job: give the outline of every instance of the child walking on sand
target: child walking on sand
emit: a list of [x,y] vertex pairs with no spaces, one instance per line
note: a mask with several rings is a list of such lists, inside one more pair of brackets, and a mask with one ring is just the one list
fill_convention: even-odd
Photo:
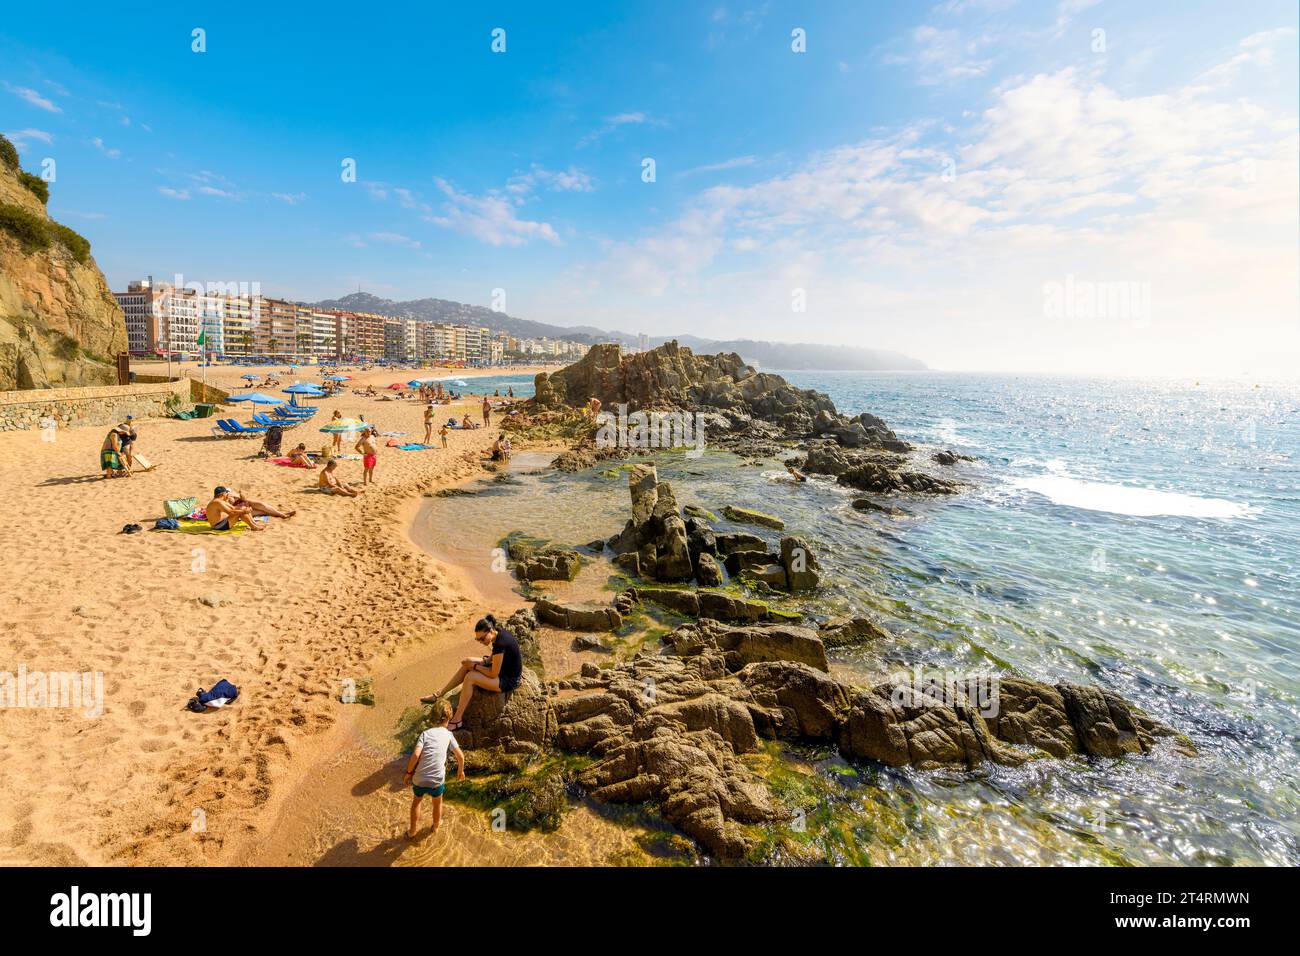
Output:
[[465,780],[463,753],[447,725],[452,715],[451,705],[443,699],[433,705],[433,726],[421,733],[408,763],[403,783],[411,783],[413,791],[408,838],[415,838],[421,801],[427,796],[431,799],[432,834],[436,834],[441,819],[442,799],[445,789],[446,762],[449,749],[457,761],[457,781]]

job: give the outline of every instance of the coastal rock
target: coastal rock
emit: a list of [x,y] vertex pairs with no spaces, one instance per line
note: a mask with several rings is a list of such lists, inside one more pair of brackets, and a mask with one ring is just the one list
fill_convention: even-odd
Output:
[[821,623],[818,634],[827,648],[833,648],[857,645],[890,637],[889,632],[882,626],[868,618],[862,617],[836,617]]
[[820,566],[814,552],[804,539],[794,536],[784,536],[780,542],[780,563],[785,573],[788,588],[792,591],[809,590],[816,588],[820,582],[819,570]]
[[573,581],[581,566],[581,558],[577,552],[571,549],[550,547],[536,549],[512,546],[508,553],[516,562],[514,570],[519,580],[529,582],[545,580]]
[[711,587],[723,585],[723,576],[722,571],[714,556],[707,552],[702,552],[697,556],[696,569],[696,576],[701,585]]
[[878,494],[905,493],[937,495],[958,493],[961,487],[955,482],[914,471],[894,470],[880,463],[872,461],[863,461],[853,464],[850,468],[838,475],[837,483]]
[[503,758],[549,746],[598,758],[577,775],[576,784],[601,803],[654,802],[665,819],[716,857],[735,860],[753,850],[755,837],[746,824],[778,822],[786,813],[774,805],[763,782],[741,758],[759,749],[761,737],[835,744],[846,758],[902,767],[975,767],[988,761],[1012,766],[1038,757],[1144,753],[1157,738],[1175,733],[1108,691],[1065,684],[1056,687],[1019,678],[1003,678],[999,706],[976,707],[960,690],[971,682],[914,685],[906,680],[886,681],[868,689],[851,686],[827,674],[821,640],[812,631],[778,625],[738,627],[705,621],[680,626],[664,639],[673,649],[664,655],[635,657],[604,668],[584,663],[581,677],[548,686],[578,692],[559,698],[542,689],[530,671],[520,689],[508,695],[475,695],[465,728],[457,734],[463,746],[487,749]]
[[673,341],[645,352],[623,355],[617,344],[597,344],[579,361],[559,371],[537,375],[530,411],[543,414],[563,408],[584,408],[592,396],[599,399],[605,412],[627,414],[673,411],[692,413],[695,427],[703,427],[707,444],[714,448],[728,448],[755,457],[773,456],[788,442],[823,434],[851,443],[853,447],[905,447],[880,419],[867,414],[851,418],[839,414],[829,397],[819,392],[792,387],[780,376],[756,371],[735,354],[699,355]]
[[738,575],[745,571],[760,569],[772,565],[779,565],[780,555],[763,551],[734,551],[726,556],[723,563],[730,575]]
[[466,711],[464,725],[455,732],[460,746],[471,749],[498,747],[507,752],[535,751],[548,744],[555,734],[556,726],[555,714],[537,676],[525,668],[520,686],[513,691],[502,693],[475,693]]
[[719,652],[729,669],[736,670],[748,664],[769,661],[785,661],[802,663],[822,671],[829,670],[823,642],[810,630],[784,624],[768,624],[740,627],[729,626],[717,621],[703,620],[695,623],[681,625],[664,638],[679,656],[692,656],[709,651]]
[[724,556],[741,551],[752,551],[767,552],[767,543],[759,536],[743,532],[716,533],[715,538],[717,553]]
[[975,461],[976,459],[972,456],[961,454],[950,449],[944,450],[942,449],[935,452],[930,456],[931,460],[938,464],[946,466],[954,466],[960,462],[965,461]]
[[595,632],[615,630],[622,625],[622,615],[613,606],[584,603],[562,603],[543,596],[536,600],[534,610],[539,620],[547,625],[568,630]]
[[777,530],[783,530],[784,522],[775,516],[752,509],[728,505],[722,509],[724,517],[735,522],[757,524]]
[[511,614],[506,623],[506,628],[514,634],[520,647],[522,661],[525,666],[533,669],[540,676],[544,676],[544,672],[537,633],[539,624],[533,610],[529,608],[522,608]]

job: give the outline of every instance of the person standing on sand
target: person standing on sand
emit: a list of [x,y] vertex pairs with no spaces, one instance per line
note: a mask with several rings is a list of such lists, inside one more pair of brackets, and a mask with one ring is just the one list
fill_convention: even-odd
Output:
[[402,782],[412,785],[413,798],[410,810],[410,821],[407,837],[413,839],[417,831],[420,805],[426,795],[431,801],[431,835],[435,835],[440,825],[443,795],[446,789],[445,778],[447,757],[449,750],[457,762],[457,781],[465,780],[463,752],[448,727],[452,709],[447,701],[439,701],[433,706],[432,725],[421,734],[409,759]]
[[448,729],[454,731],[463,726],[463,718],[476,688],[490,693],[507,693],[517,689],[522,681],[522,655],[518,642],[513,633],[499,626],[494,616],[489,613],[475,624],[475,640],[490,647],[489,653],[481,658],[464,659],[458,672],[438,694],[420,699],[424,703],[434,703],[459,684],[460,688],[459,704]]
[[362,431],[361,437],[355,445],[355,451],[363,456],[363,485],[370,485],[374,480],[374,472],[377,462],[377,444],[375,440],[376,430],[372,425]]
[[[332,448],[333,453],[337,455],[341,450],[342,432],[335,432],[332,437],[333,441]],[[336,422],[342,419],[341,412],[336,408],[331,415],[331,422]]]
[[485,394],[482,405],[482,412],[483,422],[485,426],[490,423],[491,411],[491,404],[489,399]]
[[423,416],[424,426],[425,427],[424,444],[431,444],[432,432],[435,416],[434,407],[431,401],[425,408]]
[[449,424],[444,423],[439,431],[442,449],[447,449],[449,445],[448,437],[450,429]]

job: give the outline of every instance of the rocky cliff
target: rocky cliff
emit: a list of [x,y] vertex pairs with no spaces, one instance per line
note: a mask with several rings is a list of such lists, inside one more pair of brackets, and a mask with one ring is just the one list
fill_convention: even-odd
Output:
[[90,252],[88,242],[73,231],[51,220],[45,208],[46,188],[44,181],[21,170],[13,145],[0,136],[0,390],[116,384],[115,356],[128,348],[124,318]]

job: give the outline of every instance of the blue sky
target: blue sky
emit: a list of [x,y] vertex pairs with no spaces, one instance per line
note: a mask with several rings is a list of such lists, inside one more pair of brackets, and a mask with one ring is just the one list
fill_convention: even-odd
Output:
[[[86,235],[114,289],[138,275],[259,284],[266,294],[311,300],[362,289],[398,299],[433,295],[486,305],[503,288],[507,312],[531,319],[651,332],[858,344],[901,349],[938,367],[1053,371],[1293,374],[1300,345],[1300,275],[1297,271],[1297,5],[1293,2],[1149,2],[970,0],[916,4],[827,2],[749,3],[450,4],[191,4],[183,11],[129,4],[15,5],[0,28],[0,128],[19,144],[27,168],[56,161],[50,212]],[[1130,315],[1052,309],[1053,290],[1142,290]],[[342,161],[356,160],[357,182],[341,180]],[[491,51],[493,29],[505,29],[505,53]],[[205,30],[206,52],[192,51],[194,28]],[[793,51],[793,30],[804,31],[807,52]],[[655,160],[655,181],[642,181],[644,159]]]

